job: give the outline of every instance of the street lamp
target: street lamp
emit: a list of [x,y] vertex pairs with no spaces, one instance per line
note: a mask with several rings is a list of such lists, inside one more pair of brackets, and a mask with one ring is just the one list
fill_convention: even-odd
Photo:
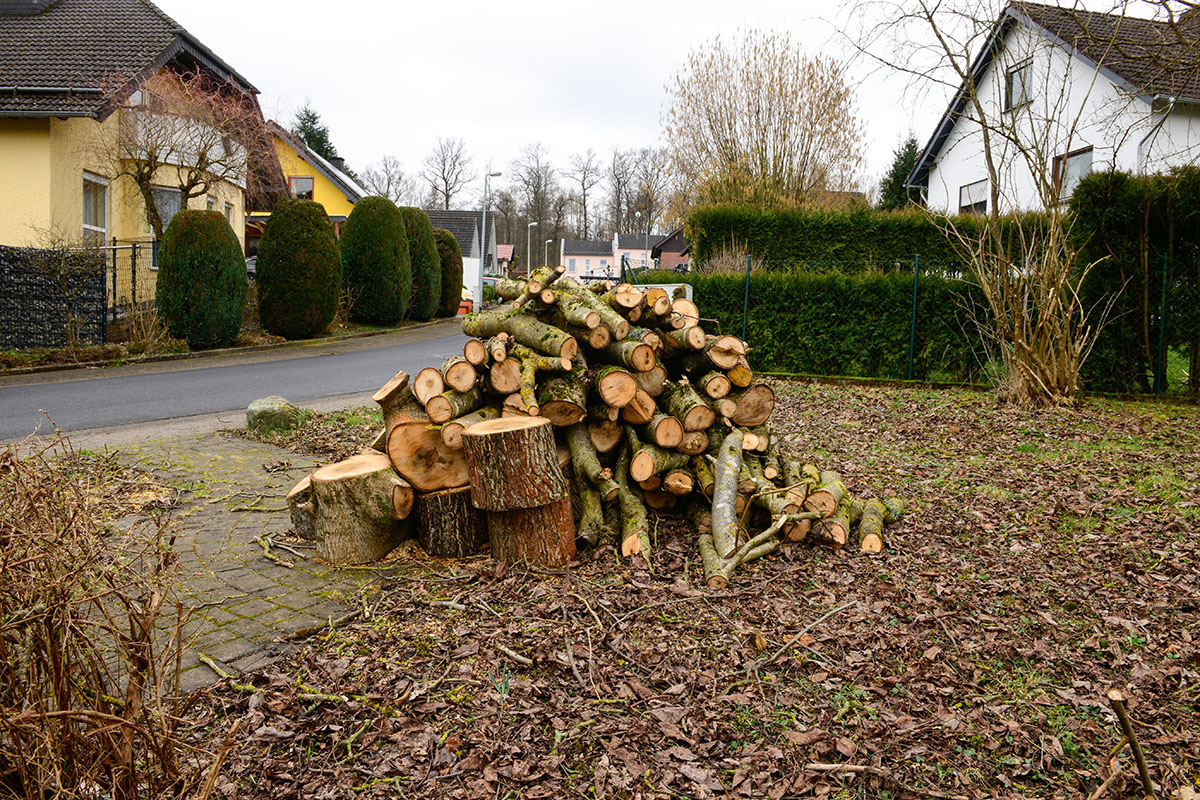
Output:
[[553,242],[553,239],[546,239],[544,245],[544,259],[543,266],[548,265],[548,249],[549,245]]
[[[635,220],[640,220],[643,214],[639,211],[635,211]],[[643,253],[643,261],[642,266],[645,267],[646,265],[646,255],[647,254]],[[640,228],[640,222],[639,225]]]
[[527,224],[527,247],[526,251],[528,262],[526,266],[526,274],[529,275],[532,271],[531,231],[533,227],[538,227],[538,221],[534,221]]
[[483,302],[483,275],[487,258],[487,230],[486,219],[488,204],[488,180],[492,177],[499,177],[501,172],[485,173],[484,179],[483,206],[480,233],[480,255],[478,272],[473,290],[475,310],[482,310]]

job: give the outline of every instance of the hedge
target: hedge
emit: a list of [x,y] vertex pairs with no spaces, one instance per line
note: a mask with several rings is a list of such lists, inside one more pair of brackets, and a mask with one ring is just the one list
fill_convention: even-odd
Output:
[[412,273],[412,291],[409,307],[409,318],[421,321],[432,320],[441,302],[441,266],[433,227],[426,212],[419,208],[411,207],[400,207],[405,221],[410,252]]
[[390,325],[402,319],[407,311],[412,284],[409,247],[403,215],[392,201],[384,197],[366,197],[357,202],[347,219],[340,242],[346,288],[351,299],[350,316],[352,320],[381,325]]
[[256,274],[259,315],[263,328],[269,332],[290,339],[308,338],[323,332],[335,317],[343,284],[341,257],[333,227],[322,205],[310,200],[284,198],[277,202],[265,226],[258,250]]
[[437,227],[434,231],[441,268],[441,296],[437,316],[442,317],[451,317],[457,315],[462,299],[463,277],[463,260],[457,241],[451,232]]
[[[746,337],[752,349],[751,363],[757,371],[899,379],[907,378],[913,282],[911,274],[868,272],[859,274],[778,271],[751,273]],[[967,307],[979,307],[981,299],[976,288],[966,281],[925,274],[919,283],[914,374],[915,379],[955,382],[982,381],[985,360]],[[705,324],[706,329],[741,335],[744,276],[728,274],[706,276],[658,271],[639,276],[639,283],[690,283],[702,315],[716,320]]]
[[248,290],[247,270],[239,240],[222,213],[214,211],[185,209],[175,215],[164,233],[159,249],[155,304],[159,316],[173,337],[186,340],[189,348],[196,350],[227,346],[233,343],[239,333]]

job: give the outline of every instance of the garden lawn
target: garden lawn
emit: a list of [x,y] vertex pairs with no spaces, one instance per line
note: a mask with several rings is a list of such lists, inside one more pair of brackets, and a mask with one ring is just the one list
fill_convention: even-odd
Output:
[[[705,590],[694,537],[681,518],[659,518],[651,568],[618,559],[610,548],[584,552],[567,572],[538,571],[481,557],[459,562],[432,559],[406,544],[358,621],[324,635],[253,681],[255,693],[222,687],[204,701],[209,734],[217,738],[242,721],[215,795],[230,797],[796,797],[1079,797],[1092,791],[1108,774],[1102,766],[1121,737],[1103,695],[1112,685],[1128,689],[1137,732],[1163,795],[1200,777],[1200,412],[1193,408],[1091,401],[1079,409],[1034,411],[996,406],[990,394],[972,392],[779,384],[775,424],[792,450],[824,468],[837,468],[855,493],[893,491],[912,502],[904,520],[887,530],[880,556],[795,545],[740,572],[725,592]],[[1137,775],[1127,750],[1118,759],[1125,773],[1108,796],[1133,795]],[[877,774],[834,774],[805,768],[813,763],[875,766]],[[369,441],[378,419],[362,413],[362,438]]]

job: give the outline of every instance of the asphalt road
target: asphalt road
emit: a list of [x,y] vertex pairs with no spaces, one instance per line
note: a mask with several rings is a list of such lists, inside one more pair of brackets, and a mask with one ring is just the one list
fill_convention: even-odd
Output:
[[374,391],[401,369],[413,374],[425,366],[438,365],[448,356],[460,352],[466,339],[453,319],[443,323],[379,337],[261,352],[95,370],[74,370],[0,378],[0,441],[22,438],[39,428],[44,434],[49,428],[43,409],[60,429],[68,431],[142,423],[245,408],[254,399],[279,394],[300,405],[327,397]]

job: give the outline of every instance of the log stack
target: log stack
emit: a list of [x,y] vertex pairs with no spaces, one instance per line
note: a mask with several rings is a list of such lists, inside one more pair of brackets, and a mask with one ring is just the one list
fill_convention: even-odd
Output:
[[[505,280],[497,290],[506,301],[499,309],[466,315],[461,326],[471,338],[461,352],[410,377],[400,372],[376,394],[386,426],[377,443],[397,479],[412,489],[418,541],[431,554],[458,558],[478,552],[489,541],[495,559],[561,566],[574,558],[576,537],[595,547],[612,542],[624,556],[650,559],[648,509],[686,511],[700,534],[699,545],[709,586],[722,587],[739,565],[777,549],[783,542],[807,540],[840,549],[850,542],[857,522],[862,551],[877,552],[883,547],[883,526],[900,518],[899,500],[861,500],[850,493],[837,473],[804,463],[779,447],[770,423],[776,397],[770,385],[754,377],[743,340],[704,329],[700,309],[687,299],[629,285],[580,284],[557,268],[536,269],[527,280]],[[305,520],[295,507],[317,495],[316,475],[288,498],[295,519]],[[328,525],[298,526],[321,542],[333,535]]]

